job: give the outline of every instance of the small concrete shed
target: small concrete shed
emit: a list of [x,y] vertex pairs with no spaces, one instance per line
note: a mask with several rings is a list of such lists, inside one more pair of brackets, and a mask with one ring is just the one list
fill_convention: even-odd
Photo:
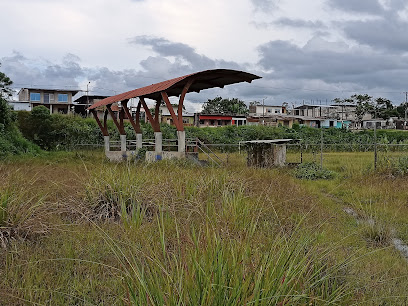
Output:
[[248,154],[247,159],[247,165],[250,167],[280,167],[285,166],[286,162],[286,145],[291,142],[296,142],[299,140],[293,139],[275,139],[271,140],[257,140],[241,142],[245,145]]

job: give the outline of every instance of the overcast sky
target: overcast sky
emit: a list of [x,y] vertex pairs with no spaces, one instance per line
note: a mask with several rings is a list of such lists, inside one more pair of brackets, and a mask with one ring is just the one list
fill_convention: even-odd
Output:
[[242,70],[260,75],[262,79],[249,84],[244,83],[187,95],[187,110],[197,110],[201,102],[218,95],[231,98],[236,97],[248,102],[265,98],[265,104],[316,102],[326,103],[334,98],[345,98],[355,93],[363,93],[388,98],[398,105],[405,100],[404,91],[408,91],[408,1],[404,0],[150,0],[0,0],[1,14],[0,70],[13,79],[15,88],[34,86],[50,88],[71,88],[85,90],[89,81],[90,94],[112,95],[197,71],[218,68],[228,68]]

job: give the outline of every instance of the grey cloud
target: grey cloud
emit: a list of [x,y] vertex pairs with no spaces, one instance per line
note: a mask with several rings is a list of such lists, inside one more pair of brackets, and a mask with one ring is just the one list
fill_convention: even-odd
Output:
[[278,8],[276,1],[277,0],[251,0],[252,3],[256,11],[266,12],[270,12],[273,10]]
[[390,0],[383,2],[384,8],[378,0],[366,0],[362,1],[346,0],[327,0],[331,6],[348,12],[373,14],[378,17],[374,19],[351,21],[341,21],[336,24],[343,31],[347,38],[352,39],[361,44],[367,45],[375,49],[380,49],[394,52],[405,52],[408,47],[408,38],[406,34],[408,30],[408,23],[399,17],[398,13],[407,6],[406,0]]
[[77,62],[78,58],[73,55],[67,55],[63,60],[61,64],[59,64],[44,62],[40,64],[38,60],[35,64],[18,52],[16,51],[11,55],[13,56],[4,57],[0,60],[3,64],[2,69],[13,81],[16,87],[20,86],[32,86],[36,85],[52,87],[68,87],[66,86],[74,87],[78,85],[77,78],[83,75],[82,69]]
[[376,49],[379,48],[381,49],[392,50],[400,52],[406,52],[408,49],[408,38],[407,34],[408,30],[408,23],[395,19],[381,19],[383,20],[361,21],[350,22],[344,25],[344,31],[347,36],[348,37],[355,40],[360,43],[368,45]]
[[[151,47],[153,51],[157,53],[161,58],[157,57],[150,57],[147,59],[142,61],[141,64],[147,71],[153,67],[156,67],[155,62],[160,61],[168,66],[168,70],[170,74],[177,73],[182,75],[187,73],[216,68],[229,68],[238,69],[242,66],[234,62],[210,59],[207,56],[198,54],[195,49],[188,45],[183,43],[173,42],[163,38],[152,37],[148,36],[137,36],[129,40],[131,44],[136,44]],[[169,57],[175,57],[175,62],[171,64],[163,59]]]
[[[403,56],[397,58],[393,55],[376,52],[364,51],[361,49],[341,49],[337,52],[330,48],[319,50],[315,48],[299,47],[287,41],[272,41],[259,47],[260,58],[259,65],[265,70],[269,72],[264,75],[269,82],[274,82],[286,80],[289,87],[298,88],[304,83],[308,84],[315,82],[325,84],[321,92],[311,93],[311,95],[319,95],[324,94],[324,87],[331,88],[341,88],[343,84],[347,84],[346,88],[355,88],[361,90],[371,90],[377,88],[387,88],[388,91],[399,90],[405,88],[405,81],[408,77],[408,58]],[[335,95],[326,92],[326,96]],[[306,91],[301,94],[305,95]]]
[[256,28],[261,29],[266,29],[279,26],[295,28],[300,29],[324,30],[328,28],[327,27],[323,22],[319,21],[315,21],[298,19],[292,19],[283,17],[271,22],[261,22],[253,21],[250,23],[256,27]]
[[322,22],[320,21],[316,21],[297,19],[293,19],[287,18],[283,17],[285,18],[280,18],[273,22],[272,24],[277,25],[290,27],[299,28],[321,29],[324,29],[328,27]]
[[384,11],[384,9],[378,0],[328,0],[327,2],[329,6],[338,9],[348,12],[361,13],[377,15],[381,15]]

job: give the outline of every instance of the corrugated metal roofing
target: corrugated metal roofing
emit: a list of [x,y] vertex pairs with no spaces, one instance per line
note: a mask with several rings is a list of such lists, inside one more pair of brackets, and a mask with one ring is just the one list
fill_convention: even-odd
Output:
[[226,85],[242,82],[252,82],[252,80],[262,78],[256,75],[241,71],[226,69],[215,69],[213,70],[208,70],[187,75],[165,81],[130,91],[106,98],[94,104],[87,109],[90,110],[98,107],[133,98],[140,97],[148,98],[156,100],[161,99],[161,92],[165,91],[168,96],[179,96],[182,92],[183,89],[189,80],[194,79],[193,83],[187,92],[198,92],[204,89],[219,87],[223,88]]

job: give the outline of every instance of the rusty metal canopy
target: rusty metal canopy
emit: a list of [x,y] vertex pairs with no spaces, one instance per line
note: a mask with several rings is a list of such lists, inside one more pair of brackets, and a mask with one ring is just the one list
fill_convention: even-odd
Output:
[[94,104],[87,109],[90,110],[98,107],[112,104],[116,102],[138,97],[149,98],[155,100],[162,100],[161,92],[166,92],[168,96],[179,96],[182,92],[184,87],[189,81],[193,80],[192,84],[189,88],[187,92],[199,92],[204,89],[218,87],[222,88],[226,85],[243,82],[251,82],[256,79],[262,78],[253,74],[241,71],[226,69],[215,69],[213,70],[208,70],[187,75],[161,82],[106,98]]

